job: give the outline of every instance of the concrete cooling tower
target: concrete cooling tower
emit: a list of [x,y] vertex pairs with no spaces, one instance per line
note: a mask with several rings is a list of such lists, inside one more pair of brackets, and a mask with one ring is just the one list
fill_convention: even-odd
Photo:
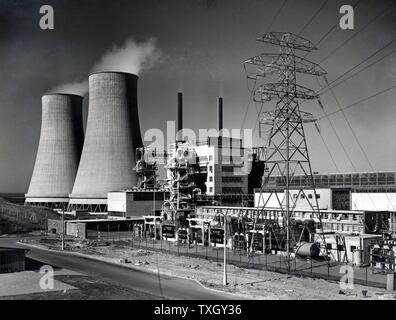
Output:
[[46,206],[54,209],[59,208],[66,207],[69,200],[69,195],[72,190],[79,163],[84,138],[82,116],[82,107],[83,97],[77,95],[65,94],[49,94],[42,97],[42,117],[40,139],[33,173],[25,202],[31,205],[35,205]]
[[87,210],[91,212],[107,212],[107,192],[130,188],[136,184],[136,175],[133,169],[135,165],[135,149],[142,146],[142,142],[139,121],[137,99],[137,75],[118,72],[100,72],[89,75],[89,107],[85,139],[80,163],[72,192],[70,198],[69,210]]

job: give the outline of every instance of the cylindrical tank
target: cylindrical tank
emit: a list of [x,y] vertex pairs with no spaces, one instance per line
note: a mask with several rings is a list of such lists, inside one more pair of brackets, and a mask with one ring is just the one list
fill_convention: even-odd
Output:
[[82,105],[83,97],[77,95],[67,94],[54,94],[43,95],[42,99],[42,117],[40,139],[34,168],[28,192],[26,195],[26,202],[31,204],[40,203],[55,207],[60,203],[68,202],[68,198],[73,186],[79,163],[84,138],[82,118]]
[[137,89],[138,77],[133,74],[117,72],[100,72],[89,75],[89,105],[85,139],[79,167],[70,200],[70,204],[89,204],[104,203],[95,199],[106,199],[107,192],[129,188],[136,184],[136,173],[132,170],[135,166],[135,149],[142,146],[142,142],[139,121],[137,99]]
[[297,245],[296,254],[298,256],[302,258],[318,258],[320,253],[320,248],[319,248],[317,243],[302,242]]

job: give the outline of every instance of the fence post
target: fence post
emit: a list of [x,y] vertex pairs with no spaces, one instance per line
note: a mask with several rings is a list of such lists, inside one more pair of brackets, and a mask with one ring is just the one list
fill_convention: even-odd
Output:
[[217,260],[217,264],[219,261],[218,254],[218,250],[216,250]]
[[327,265],[328,271],[328,280],[330,280],[330,264],[328,261]]
[[365,277],[366,287],[368,284],[368,266],[366,266],[365,271]]
[[268,269],[267,260],[267,252],[265,249],[265,265],[266,269]]
[[311,278],[313,275],[313,270],[312,259],[310,259],[310,263],[311,273]]

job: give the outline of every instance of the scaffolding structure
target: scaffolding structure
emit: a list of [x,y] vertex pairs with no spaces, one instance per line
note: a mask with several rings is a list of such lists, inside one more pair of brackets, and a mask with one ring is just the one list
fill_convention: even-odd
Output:
[[[270,32],[257,39],[261,42],[278,46],[280,53],[264,53],[246,60],[244,65],[248,79],[253,79],[255,85],[252,91],[254,101],[262,104],[274,100],[276,101],[274,110],[262,111],[259,115],[260,133],[262,126],[269,126],[269,133],[265,145],[262,149],[265,167],[259,199],[259,205],[262,212],[257,214],[253,228],[253,231],[261,219],[264,226],[279,235],[277,241],[285,247],[286,261],[289,261],[291,252],[298,244],[298,235],[292,235],[293,214],[298,201],[302,199],[307,202],[319,220],[318,229],[322,229],[321,218],[304,129],[304,124],[314,123],[315,119],[312,114],[300,110],[299,100],[307,100],[318,99],[318,95],[313,90],[297,84],[297,73],[318,76],[324,76],[327,72],[317,64],[296,55],[297,50],[308,52],[316,49],[312,42],[292,33]],[[283,219],[281,229],[275,232],[275,224],[265,223],[264,211],[271,203],[275,201],[282,210]],[[295,175],[304,175],[307,182],[306,186],[300,187],[296,196],[292,198],[290,194],[290,187]],[[267,189],[268,183],[273,176],[283,181],[285,186],[284,190]],[[305,191],[309,189],[314,193],[313,199],[309,199]],[[271,76],[277,76],[277,82],[267,82]],[[313,232],[313,235],[322,236],[324,241],[323,231]],[[281,191],[284,196],[279,196]]]
[[176,237],[177,237],[179,230],[183,230],[188,227],[188,223],[187,219],[194,210],[193,200],[194,192],[200,192],[200,190],[196,190],[194,179],[194,177],[199,171],[199,167],[197,155],[194,149],[190,143],[179,141],[175,143],[172,155],[168,159],[167,163],[165,167],[168,172],[168,179],[165,187],[168,192],[169,190],[169,198],[165,199],[162,212],[162,217],[165,225],[175,225]]
[[134,169],[136,171],[137,179],[137,189],[142,190],[147,190],[149,189],[154,190],[158,188],[157,175],[158,168],[157,163],[157,153],[156,149],[146,148],[147,147],[136,148],[136,165]]

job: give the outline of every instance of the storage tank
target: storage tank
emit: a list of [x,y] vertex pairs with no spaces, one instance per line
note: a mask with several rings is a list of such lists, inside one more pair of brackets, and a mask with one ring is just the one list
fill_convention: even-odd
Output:
[[72,189],[77,171],[81,153],[84,138],[82,118],[82,107],[83,97],[77,95],[67,94],[57,94],[55,93],[42,96],[42,115],[40,139],[33,172],[28,191],[26,195],[26,204],[35,205],[47,206],[51,208],[60,208],[65,207],[69,200],[69,195]]
[[107,192],[126,189],[130,188],[136,184],[136,174],[133,169],[135,165],[135,149],[142,146],[142,142],[139,121],[137,99],[137,89],[138,77],[133,74],[118,72],[100,72],[89,75],[89,106],[85,139],[81,159],[72,193],[70,195],[70,209],[87,210],[92,212],[107,211]]
[[302,242],[298,244],[297,245],[296,254],[298,257],[305,258],[318,258],[320,253],[320,249],[317,243]]

